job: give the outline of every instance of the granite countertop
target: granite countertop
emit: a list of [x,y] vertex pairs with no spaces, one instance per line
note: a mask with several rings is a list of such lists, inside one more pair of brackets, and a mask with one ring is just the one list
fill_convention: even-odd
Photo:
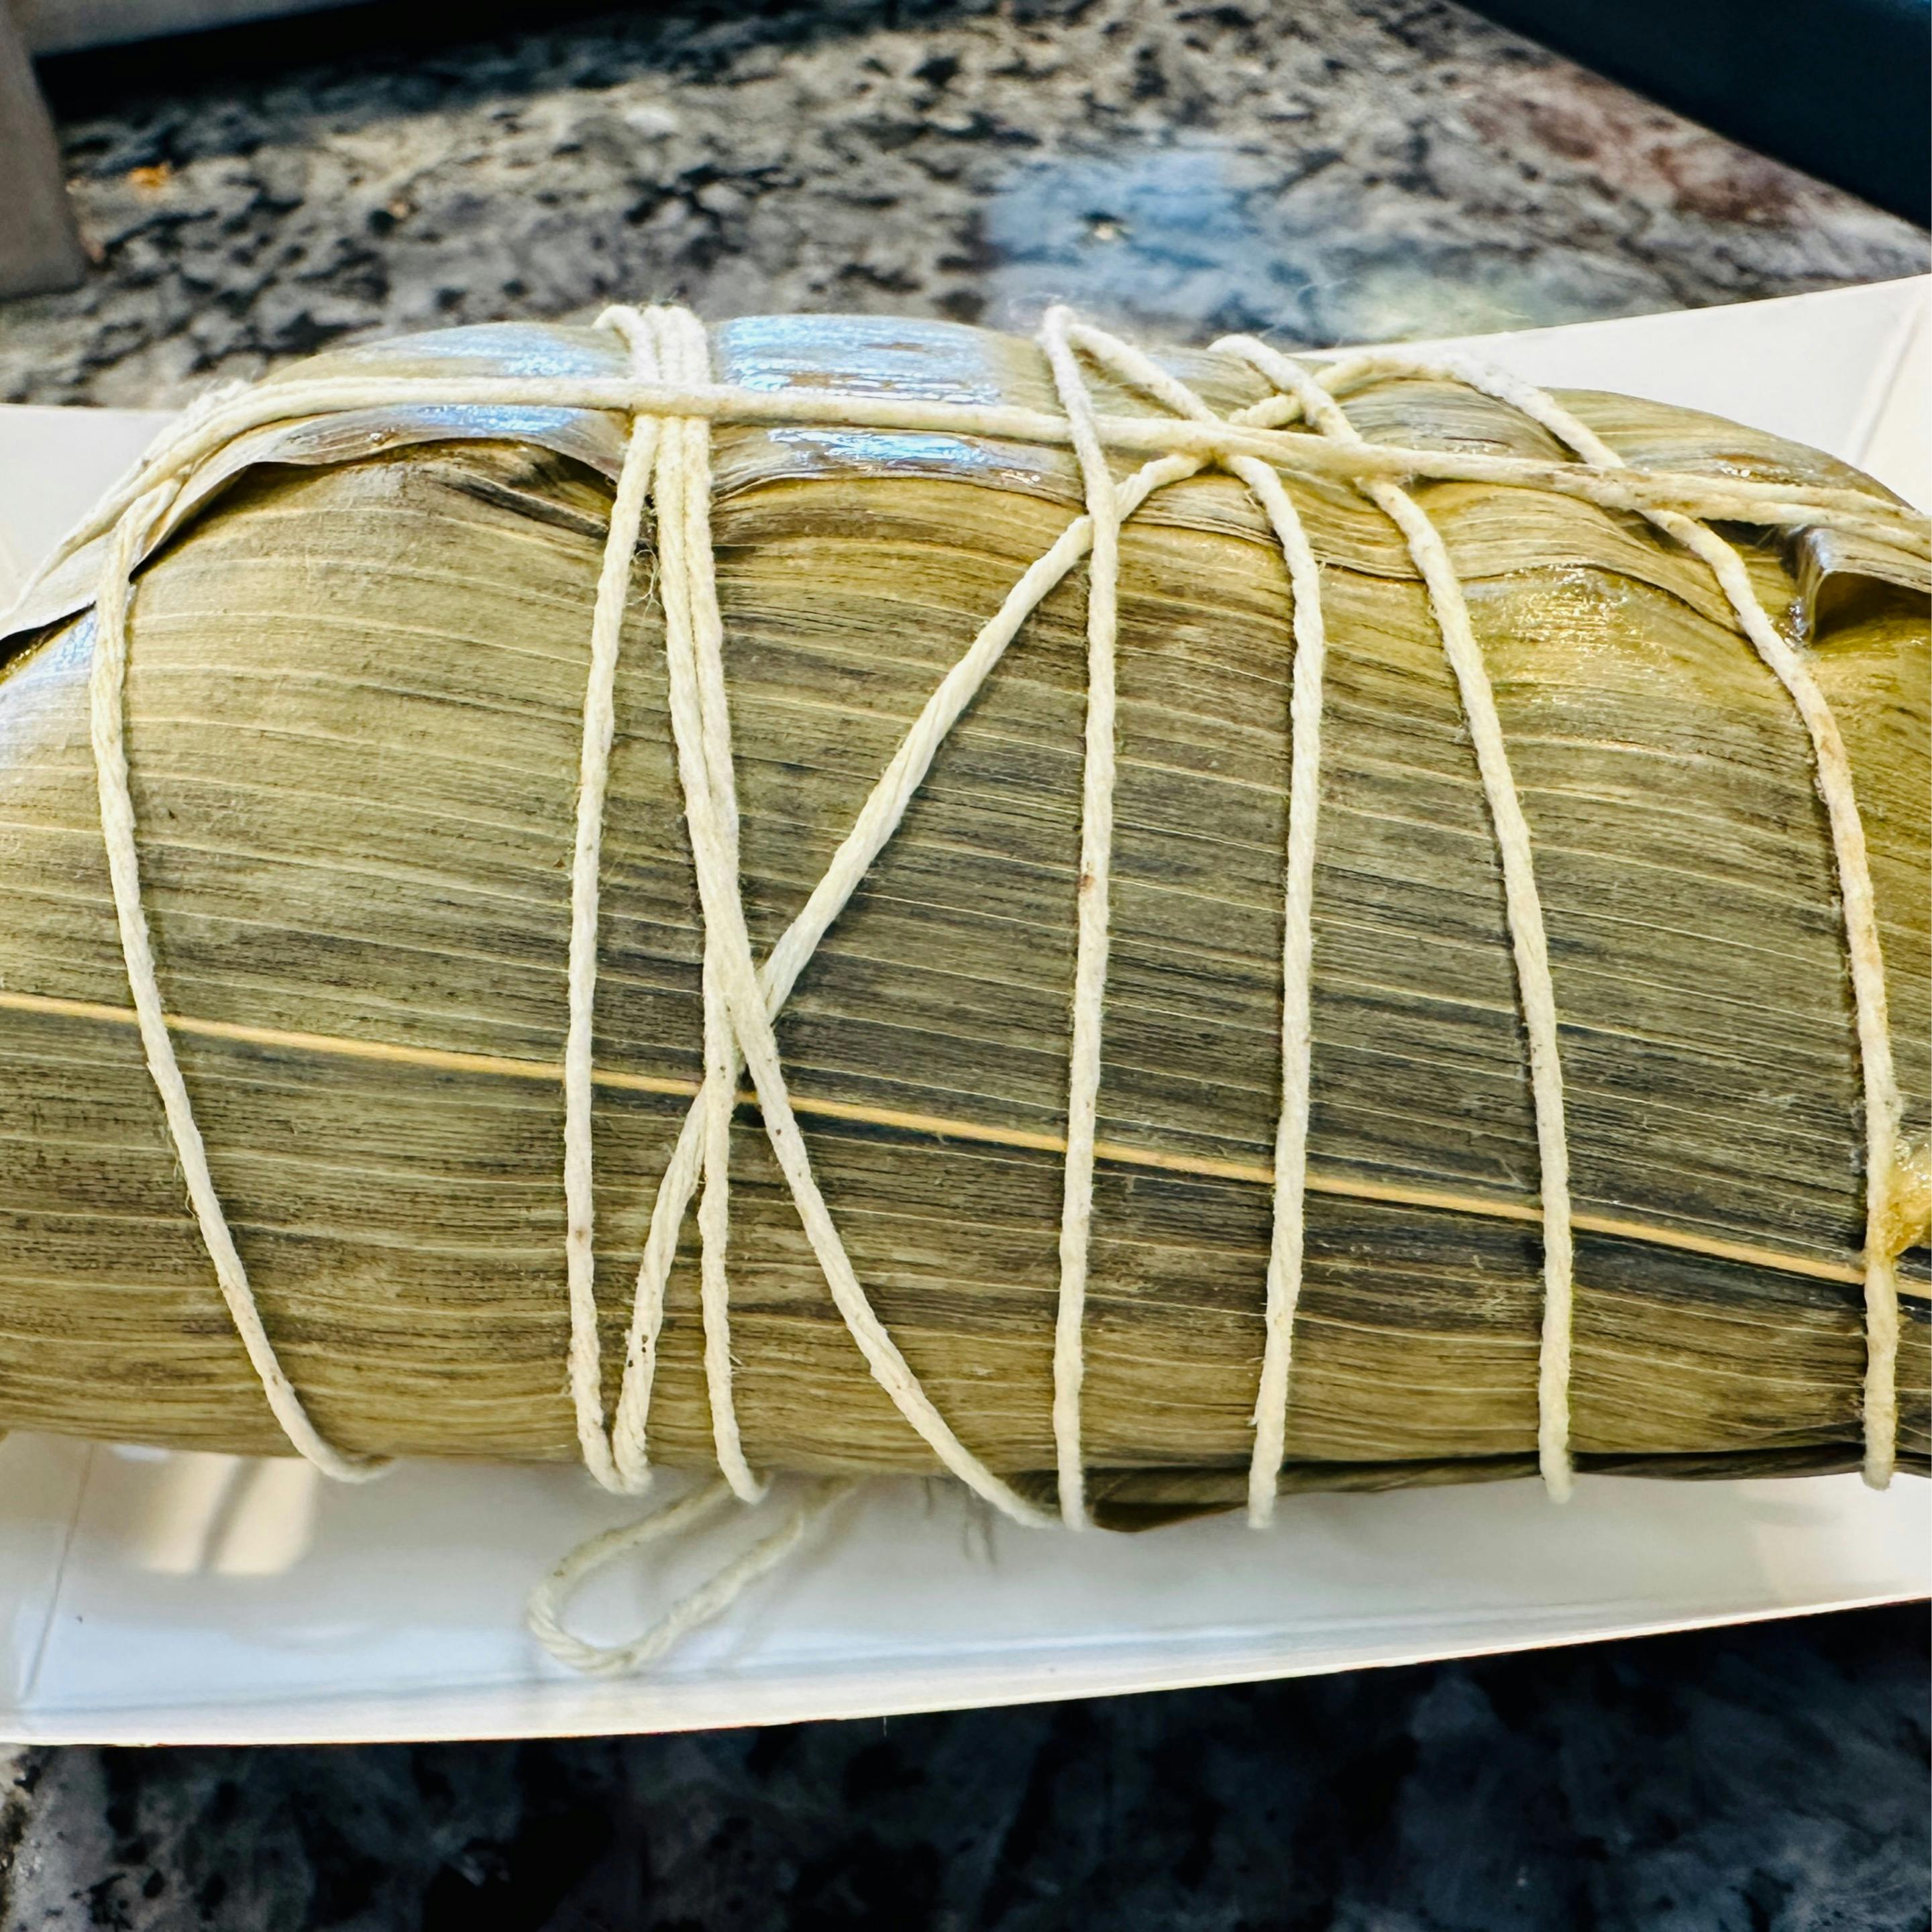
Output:
[[[387,51],[351,16],[353,48],[326,64],[218,70],[164,56],[49,74],[93,273],[80,291],[0,307],[0,397],[35,402],[164,404],[355,335],[514,316],[587,317],[608,299],[684,298],[710,316],[796,308],[893,310],[1024,327],[1054,298],[1144,334],[1188,339],[1241,327],[1301,344],[1540,324],[1772,296],[1924,271],[1927,237],[1908,224],[1697,128],[1453,7],[1418,0],[1023,0],[670,4],[481,42]],[[1307,1928],[1346,1932],[1908,1932],[1927,1925],[1926,1619],[1913,1607],[1773,1627],[1244,1689],[693,1738],[326,1750],[0,1751],[0,1925],[11,1931],[286,1928]]]
[[1919,1606],[1484,1660],[1060,1706],[661,1738],[380,1748],[34,1752],[20,1767],[8,1932],[1913,1932],[1927,1924],[1925,1616]]
[[1412,0],[1107,0],[800,6],[666,5],[509,39],[197,83],[177,70],[164,89],[95,103],[86,84],[56,74],[52,89],[83,232],[100,262],[79,292],[0,306],[0,398],[155,405],[354,335],[512,316],[590,316],[607,300],[686,299],[708,316],[797,308],[889,310],[1024,327],[1056,298],[1144,333],[1185,340],[1242,328],[1304,345],[1543,324],[1774,296],[1923,271],[1926,237],[1906,223],[1717,137],[1460,10]]

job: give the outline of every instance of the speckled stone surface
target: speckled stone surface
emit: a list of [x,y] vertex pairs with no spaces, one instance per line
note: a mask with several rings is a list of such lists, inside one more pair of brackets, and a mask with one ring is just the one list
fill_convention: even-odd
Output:
[[158,404],[353,334],[518,316],[589,316],[606,299],[687,298],[709,316],[794,308],[892,310],[1023,326],[1056,297],[1144,331],[1184,339],[1240,327],[1309,344],[1541,323],[1749,298],[1921,272],[1926,238],[1910,225],[1719,139],[1457,9],[1411,0],[1010,0],[1007,4],[656,6],[517,39],[183,88],[66,124],[62,133],[83,230],[101,261],[81,291],[0,308],[0,394],[18,400]]
[[[166,403],[352,335],[506,316],[587,316],[605,299],[682,297],[710,315],[790,308],[886,309],[1024,326],[1054,297],[1144,332],[1184,338],[1245,326],[1305,344],[1540,323],[1772,296],[1923,270],[1927,238],[1910,226],[1709,135],[1455,9],[1407,0],[1092,0],[1086,5],[779,4],[662,8],[404,58],[374,52],[262,80],[183,82],[69,119],[62,133],[95,272],[77,292],[0,308],[0,395],[41,402]],[[314,1927],[365,1932],[830,1932],[835,1927],[999,1932],[1913,1932],[1928,1925],[1927,1621],[1916,1608],[1599,1648],[1231,1690],[700,1738],[343,1750],[0,1753],[0,1924],[8,1932],[291,1932]]]
[[31,1784],[13,1868],[10,1932],[1903,1932],[1927,1924],[1925,1618],[1912,1609],[1460,1664],[1058,1706],[664,1738],[363,1749],[35,1754],[16,1774]]

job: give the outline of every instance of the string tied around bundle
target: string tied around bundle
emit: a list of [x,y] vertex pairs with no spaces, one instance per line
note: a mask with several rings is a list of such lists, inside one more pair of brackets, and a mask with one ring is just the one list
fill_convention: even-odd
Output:
[[[704,1370],[719,1477],[674,1504],[574,1550],[532,1596],[531,1631],[552,1655],[592,1672],[634,1669],[720,1613],[796,1546],[850,1490],[843,1478],[812,1484],[782,1506],[776,1528],[629,1643],[600,1646],[572,1636],[562,1616],[572,1593],[598,1569],[698,1526],[730,1504],[758,1505],[769,1479],[753,1468],[736,1414],[730,1316],[731,1120],[748,1072],[764,1131],[839,1316],[880,1388],[940,1466],[996,1510],[1027,1526],[1088,1523],[1081,1404],[1108,957],[1121,532],[1154,493],[1214,466],[1235,477],[1254,497],[1282,554],[1292,609],[1280,1103],[1249,1482],[1250,1519],[1270,1518],[1289,1436],[1294,1336],[1304,1268],[1324,679],[1330,648],[1320,568],[1284,478],[1300,470],[1357,488],[1399,531],[1420,578],[1460,698],[1496,843],[1533,1105],[1543,1311],[1538,1347],[1538,1463],[1552,1497],[1572,1486],[1573,1219],[1558,1000],[1537,884],[1533,838],[1510,767],[1490,673],[1442,533],[1412,491],[1417,482],[1445,478],[1548,487],[1643,518],[1707,566],[1746,639],[1790,697],[1809,740],[1844,913],[1866,1133],[1863,1406],[1866,1479],[1882,1486],[1896,1462],[1897,1256],[1924,1231],[1932,1172],[1900,1143],[1900,1103],[1868,855],[1841,732],[1803,652],[1778,631],[1736,550],[1705,519],[1812,523],[1924,548],[1923,532],[1861,493],[1636,470],[1546,392],[1456,357],[1373,350],[1318,364],[1300,364],[1250,336],[1214,345],[1267,386],[1268,393],[1223,418],[1171,370],[1062,308],[1051,310],[1040,338],[1059,415],[817,392],[734,390],[712,382],[704,326],[688,310],[614,307],[598,325],[618,337],[629,374],[616,385],[548,376],[484,382],[376,376],[293,382],[207,404],[162,439],[67,547],[106,536],[93,618],[91,734],[116,916],[142,1045],[198,1227],[225,1301],[273,1414],[297,1453],[338,1480],[359,1480],[385,1466],[336,1450],[316,1428],[278,1361],[214,1186],[170,1037],[142,897],[124,732],[129,613],[136,567],[202,468],[246,429],[309,412],[438,398],[611,406],[628,419],[596,590],[587,662],[571,863],[562,1168],[566,1211],[566,1377],[584,1466],[605,1489],[635,1496],[650,1486],[649,1424],[667,1290],[682,1228],[697,1198]],[[900,1353],[854,1270],[819,1184],[793,1107],[774,1022],[830,928],[891,839],[940,748],[1045,596],[1084,562],[1088,658],[1052,1414],[1058,1511],[1049,1513],[997,1473],[959,1438]],[[1023,434],[1072,449],[1084,505],[946,670],[889,761],[802,908],[761,962],[754,958],[740,881],[738,798],[716,566],[712,548],[710,445],[713,422],[861,422],[884,428]],[[703,1074],[652,1203],[614,1414],[606,1426],[596,1292],[592,1106],[600,867],[625,618],[647,506],[653,515],[670,722],[703,933]],[[1558,465],[1367,442],[1351,423],[1346,398],[1364,382],[1414,378],[1456,382],[1510,406],[1549,432],[1572,459]],[[1142,417],[1103,412],[1089,386],[1089,368],[1158,406]]]

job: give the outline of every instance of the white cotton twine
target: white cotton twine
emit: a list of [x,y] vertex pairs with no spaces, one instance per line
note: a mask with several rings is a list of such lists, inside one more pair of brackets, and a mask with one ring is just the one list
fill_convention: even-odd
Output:
[[[1280,544],[1292,593],[1294,655],[1282,965],[1281,1103],[1248,1514],[1258,1527],[1271,1519],[1286,1447],[1294,1318],[1304,1273],[1313,901],[1326,641],[1319,567],[1280,472],[1283,466],[1340,478],[1360,490],[1400,530],[1426,590],[1456,682],[1491,817],[1528,1048],[1539,1160],[1544,1294],[1538,1376],[1539,1467],[1558,1500],[1571,1488],[1570,1375],[1574,1300],[1572,1219],[1557,1006],[1533,859],[1498,711],[1461,586],[1441,535],[1403,482],[1441,478],[1548,488],[1644,516],[1709,568],[1750,644],[1790,694],[1811,741],[1817,786],[1827,809],[1846,934],[1862,1068],[1867,1156],[1865,1478],[1876,1487],[1896,1463],[1900,1101],[1892,1058],[1881,945],[1864,833],[1844,739],[1804,654],[1779,634],[1736,553],[1700,516],[1868,533],[1922,551],[1922,534],[1858,493],[1630,469],[1544,392],[1462,358],[1372,351],[1306,368],[1250,337],[1215,346],[1242,359],[1276,392],[1228,418],[1132,346],[1056,308],[1040,336],[1062,412],[730,388],[711,382],[704,328],[688,310],[612,308],[598,322],[628,349],[632,374],[624,380],[320,377],[231,396],[190,413],[68,542],[61,556],[106,536],[94,616],[89,712],[104,837],[128,980],[151,1074],[218,1285],[273,1413],[295,1449],[328,1476],[359,1481],[384,1462],[343,1454],[316,1429],[275,1355],[211,1174],[170,1034],[144,905],[123,722],[132,579],[199,470],[237,436],[264,423],[331,411],[428,400],[573,405],[622,410],[632,427],[616,486],[591,628],[572,868],[563,1122],[568,1384],[584,1465],[602,1486],[636,1494],[651,1480],[646,1436],[666,1286],[692,1194],[698,1192],[704,1368],[720,1476],[676,1504],[575,1549],[532,1594],[529,1624],[548,1652],[572,1668],[607,1675],[659,1658],[777,1564],[853,1486],[848,1478],[809,1484],[777,1524],[632,1642],[600,1646],[562,1626],[562,1610],[590,1574],[631,1552],[701,1524],[733,1502],[757,1503],[768,1484],[752,1469],[736,1416],[728,1297],[731,1117],[748,1070],[770,1142],[832,1296],[875,1378],[945,1468],[994,1508],[1029,1526],[1052,1521],[964,1446],[926,1396],[859,1283],[813,1174],[790,1099],[772,1026],[801,970],[889,841],[942,745],[1030,614],[1084,557],[1088,561],[1087,718],[1052,1406],[1060,1520],[1070,1528],[1087,1522],[1080,1412],[1106,964],[1115,759],[1120,531],[1154,492],[1217,464],[1247,485]],[[1072,447],[1087,508],[1019,580],[933,692],[802,909],[760,966],[754,962],[739,882],[739,815],[710,518],[711,424],[809,421],[1016,436]],[[635,1288],[615,1418],[606,1432],[595,1289],[592,1115],[600,859],[626,608],[647,496],[655,507],[669,706],[704,926],[704,1076],[658,1189]],[[1456,382],[1510,405],[1552,434],[1581,460],[1565,465],[1366,442],[1348,422],[1341,396],[1376,378]],[[1103,416],[1088,392],[1083,358],[1169,412],[1163,417]],[[1155,452],[1117,482],[1108,452]]]

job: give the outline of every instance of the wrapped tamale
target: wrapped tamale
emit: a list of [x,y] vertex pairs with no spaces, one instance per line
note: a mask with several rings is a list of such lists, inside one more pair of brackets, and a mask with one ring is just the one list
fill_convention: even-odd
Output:
[[[147,928],[170,1039],[261,1324],[303,1406],[329,1443],[361,1456],[575,1457],[581,1447],[567,1383],[563,1086],[573,859],[600,562],[632,420],[594,398],[629,368],[608,331],[508,326],[450,332],[317,358],[263,386],[342,385],[328,409],[266,418],[212,450],[146,533],[134,568],[120,698]],[[1574,1238],[1568,1442],[1582,1468],[1676,1476],[1801,1472],[1854,1466],[1864,1446],[1868,1149],[1843,895],[1812,736],[1706,560],[1615,496],[1456,472],[1456,457],[1576,467],[1574,453],[1520,407],[1445,375],[1397,374],[1346,398],[1370,447],[1441,452],[1442,472],[1405,480],[1446,550],[1492,688],[1528,838],[1557,1018]],[[1327,644],[1312,899],[1309,1115],[1282,1484],[1286,1488],[1477,1480],[1534,1468],[1546,1184],[1510,910],[1465,698],[1413,547],[1358,474],[1314,462],[1280,472],[1318,562]],[[1150,493],[1120,537],[1108,946],[1080,1334],[1083,1455],[1096,1514],[1122,1526],[1238,1502],[1246,1492],[1264,1334],[1281,1106],[1286,852],[1297,598],[1255,492],[1210,462]],[[1082,869],[1091,573],[1064,574],[1002,652],[801,974],[775,1022],[792,1103],[818,1186],[877,1320],[971,1454],[1024,1492],[1051,1496],[1056,1326]],[[712,332],[713,386],[772,399],[832,399],[761,422],[719,407],[709,425],[710,539],[729,707],[738,890],[761,960],[804,908],[909,730],[1016,584],[1089,500],[1066,440],[1036,439],[1022,420],[1059,406],[1036,345],[962,326],[854,318],[751,318]],[[186,1448],[274,1454],[287,1448],[212,1269],[129,1000],[89,722],[100,541],[35,585],[0,644],[0,1425]],[[1595,393],[1558,400],[1640,476],[1648,472],[1810,489],[1870,517],[1722,524],[1765,610],[1801,651],[1843,733],[1870,859],[1894,1061],[1902,1164],[1927,1137],[1930,956],[1928,589],[1898,505],[1846,465],[1759,433],[1681,410]],[[658,1184],[705,1073],[705,928],[671,714],[660,518],[642,518],[616,656],[592,1030],[595,1271],[605,1401],[614,1412]],[[828,1291],[748,1086],[730,1129],[729,1356],[738,1426],[758,1471],[865,1472],[934,1468]],[[648,1421],[656,1462],[711,1467],[718,1451],[700,1312],[700,1231],[686,1216],[662,1318]],[[1930,1444],[1922,1220],[1904,1228],[1897,1366],[1899,1460],[1922,1468]],[[1177,352],[1161,364],[1222,416],[1257,404],[1266,385],[1229,352]],[[1089,372],[1108,420],[1146,416],[1117,371]],[[1012,413],[1013,432],[947,427],[944,410]]]

